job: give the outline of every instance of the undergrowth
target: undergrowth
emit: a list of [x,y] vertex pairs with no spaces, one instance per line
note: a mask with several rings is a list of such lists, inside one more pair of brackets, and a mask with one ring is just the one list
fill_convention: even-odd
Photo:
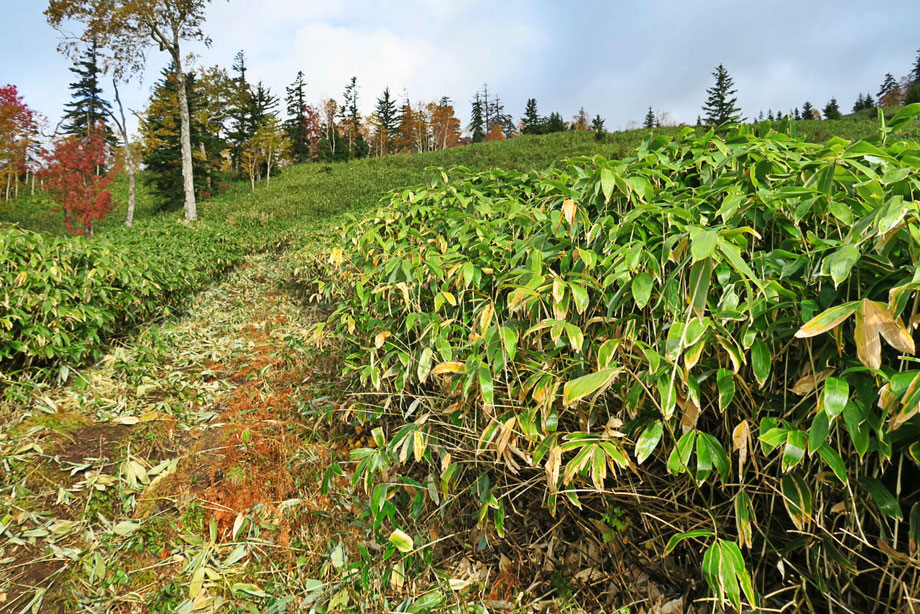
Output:
[[866,612],[916,608],[920,585],[917,543],[920,538],[920,370],[913,369],[920,277],[919,145],[890,137],[920,112],[914,104],[881,125],[880,136],[852,142],[838,137],[817,145],[796,137],[789,124],[735,128],[723,135],[686,129],[675,138],[650,138],[623,160],[580,158],[544,173],[447,171],[431,183],[394,191],[387,205],[345,226],[346,247],[300,254],[293,270],[315,299],[337,307],[331,319],[356,387],[379,393],[357,397],[349,413],[373,429],[373,446],[353,451],[354,481],[370,495],[365,512],[406,570],[423,564],[433,538],[424,532],[425,518],[477,518],[476,550],[505,543],[533,553],[525,525],[554,526],[536,507],[585,529],[582,538],[597,541],[609,565],[623,555],[680,589],[701,576],[716,602],[725,606]]

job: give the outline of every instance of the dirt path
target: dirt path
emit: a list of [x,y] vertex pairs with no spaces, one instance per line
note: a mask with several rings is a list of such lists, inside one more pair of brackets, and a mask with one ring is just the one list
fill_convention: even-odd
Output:
[[[316,418],[334,409],[335,360],[310,341],[309,326],[324,315],[293,300],[282,289],[282,271],[275,254],[255,255],[225,281],[198,296],[181,321],[148,328],[66,386],[38,390],[30,407],[4,407],[0,414],[0,612],[219,612],[296,611],[322,593],[326,583],[358,550],[358,530],[351,526],[352,504],[342,487],[323,494],[324,469],[333,455],[345,456],[353,442],[328,432],[327,422]],[[332,476],[339,487],[348,483],[345,476]]]

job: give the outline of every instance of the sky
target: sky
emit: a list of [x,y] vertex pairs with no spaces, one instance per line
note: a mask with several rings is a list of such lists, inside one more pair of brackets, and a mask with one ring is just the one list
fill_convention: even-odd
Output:
[[[450,97],[465,125],[469,121],[470,99],[484,83],[501,97],[507,111],[519,120],[528,98],[536,98],[542,115],[558,111],[568,120],[583,106],[591,116],[602,115],[610,131],[641,122],[649,106],[678,122],[695,123],[717,64],[723,64],[734,80],[742,112],[749,117],[770,109],[788,111],[808,100],[820,109],[833,96],[847,112],[860,92],[876,93],[887,71],[899,78],[909,72],[920,48],[920,1],[894,0],[879,4],[848,0],[806,2],[782,0],[583,0],[578,3],[538,0],[214,0],[204,27],[213,44],[190,43],[186,46],[200,66],[219,64],[229,69],[237,50],[246,50],[250,81],[262,80],[278,96],[301,69],[306,75],[308,97],[314,104],[327,97],[339,98],[350,77],[357,77],[362,112],[369,113],[385,86],[402,101],[406,95],[414,102]],[[61,38],[43,19],[43,0],[4,0],[0,26],[0,84],[14,83],[29,105],[47,117],[51,130],[59,120],[69,96],[70,62],[55,50]],[[128,110],[142,111],[151,86],[166,63],[166,53],[150,49],[145,74],[123,87],[122,96]]]

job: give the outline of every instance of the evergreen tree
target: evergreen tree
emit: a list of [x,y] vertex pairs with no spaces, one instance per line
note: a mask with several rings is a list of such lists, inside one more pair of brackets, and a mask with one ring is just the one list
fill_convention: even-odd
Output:
[[549,133],[564,132],[566,129],[566,125],[560,113],[554,112],[550,114],[550,115],[547,121],[546,128],[546,132]]
[[806,120],[810,120],[814,119],[814,107],[809,101],[805,101],[802,107],[802,119]]
[[856,101],[853,106],[852,111],[854,113],[861,111],[866,108],[866,105],[864,97],[862,93],[860,93]]
[[[180,210],[184,201],[184,191],[180,134],[180,119],[178,105],[178,86],[174,63],[163,71],[161,80],[155,84],[149,105],[141,122],[140,129],[143,142],[143,164],[147,171],[147,179],[156,194],[159,208],[163,210]],[[186,76],[186,88],[191,122],[190,133],[192,145],[195,192],[199,196],[206,192],[213,169],[208,160],[207,151],[207,133],[199,118],[198,110],[202,107],[201,93],[194,74],[189,72]],[[203,148],[206,155],[199,155]]]
[[877,94],[879,104],[883,104],[884,99],[896,89],[898,85],[897,82],[891,73],[886,73],[884,80]]
[[827,104],[824,108],[823,112],[825,119],[833,120],[840,119],[842,115],[840,110],[839,105],[836,98],[832,98]]
[[361,118],[358,108],[358,90],[355,76],[353,76],[343,92],[343,103],[339,110],[340,125],[344,131],[348,146],[348,158],[356,158],[366,156],[369,150],[367,143],[363,141],[360,130],[361,124]]
[[546,120],[539,116],[536,99],[530,97],[527,101],[523,118],[522,119],[522,134],[541,134],[545,132],[545,126]]
[[478,91],[472,103],[471,120],[469,128],[472,133],[472,143],[482,142],[485,138],[485,123],[483,105]]
[[702,126],[702,118],[698,114],[696,122],[696,126],[698,127]]
[[398,132],[400,121],[399,113],[395,101],[391,96],[389,89],[386,87],[381,97],[377,99],[376,113],[379,119],[380,127],[384,132],[387,145],[385,153],[391,151],[390,146]]
[[719,125],[730,121],[735,122],[742,120],[741,111],[737,104],[737,98],[733,95],[738,92],[734,88],[733,80],[721,63],[712,74],[716,80],[715,85],[707,90],[708,99],[703,107],[707,124],[712,125]]
[[767,118],[767,120],[772,121],[770,122],[775,121],[775,117],[773,112],[772,109],[768,109]]
[[911,104],[920,102],[920,81],[911,84],[906,93],[904,97],[904,104]]
[[866,93],[864,99],[864,109],[874,109],[876,106],[876,101],[872,97],[870,93]]
[[278,97],[272,95],[271,91],[260,80],[252,91],[252,95],[250,101],[250,119],[253,135],[266,120],[271,116],[277,116],[279,101]]
[[284,122],[284,130],[291,144],[289,153],[292,159],[297,162],[308,162],[311,157],[311,150],[308,132],[307,106],[306,101],[304,75],[302,71],[298,71],[295,80],[286,90],[286,96],[285,100],[288,119]]
[[253,102],[253,93],[251,87],[246,78],[247,71],[244,51],[240,50],[236,55],[231,69],[237,74],[232,80],[232,90],[231,99],[228,104],[227,115],[230,125],[227,137],[227,141],[231,148],[232,157],[235,168],[239,169],[243,146],[253,138],[258,127],[252,116]]
[[605,122],[598,113],[592,121],[591,128],[593,130],[596,140],[600,141],[605,139],[606,134],[606,130],[604,126]]
[[648,111],[645,117],[644,124],[644,128],[651,129],[655,127],[655,117],[652,106],[649,106]]
[[796,120],[797,121],[801,119],[801,115],[798,107],[797,106],[794,110],[794,116],[793,114],[794,120]]
[[98,129],[105,131],[105,140],[111,147],[117,142],[113,133],[107,126],[107,120],[112,108],[102,96],[102,89],[99,82],[100,69],[97,62],[98,54],[97,45],[94,40],[86,50],[82,58],[69,70],[77,76],[77,81],[69,85],[72,100],[65,105],[63,133],[86,139]]
[[917,57],[914,65],[910,74],[910,79],[912,84],[920,83],[920,48],[917,52]]

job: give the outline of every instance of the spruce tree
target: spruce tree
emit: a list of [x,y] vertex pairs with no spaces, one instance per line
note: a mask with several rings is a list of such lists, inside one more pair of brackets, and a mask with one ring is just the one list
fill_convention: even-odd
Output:
[[471,141],[474,143],[482,142],[485,138],[485,126],[483,104],[477,91],[472,103],[471,116],[471,120],[469,128],[472,133],[472,137]]
[[911,72],[910,77],[911,83],[914,84],[920,83],[920,48],[917,52],[917,57],[914,65]]
[[522,119],[522,134],[541,134],[545,132],[545,119],[540,117],[538,112],[537,101],[533,98],[529,98],[526,103],[524,115]]
[[385,133],[387,142],[386,152],[390,152],[390,145],[397,134],[400,123],[399,113],[394,99],[392,98],[388,86],[377,101],[376,112],[380,122],[380,126]]
[[228,105],[227,114],[230,125],[227,136],[227,141],[230,146],[234,165],[238,170],[240,163],[243,147],[255,134],[257,126],[252,117],[253,103],[253,94],[252,89],[246,78],[247,71],[244,51],[240,50],[236,55],[231,69],[237,74],[232,80],[232,95]]
[[875,101],[872,97],[870,93],[866,93],[864,99],[864,109],[873,109],[877,106]]
[[98,56],[97,45],[94,40],[86,50],[82,58],[69,70],[77,76],[77,81],[69,85],[72,100],[65,105],[63,133],[87,139],[91,134],[100,129],[105,131],[105,139],[109,145],[116,145],[116,138],[106,124],[112,107],[102,96],[102,89],[99,82],[100,70],[97,60]]
[[716,81],[714,87],[706,89],[708,97],[703,109],[706,123],[710,125],[719,125],[728,122],[737,122],[742,120],[741,111],[737,104],[737,98],[733,95],[738,92],[734,88],[733,80],[721,63],[712,74]]
[[594,117],[592,121],[591,128],[593,130],[596,140],[600,141],[605,139],[606,134],[606,130],[604,126],[605,122],[603,118],[599,114]]
[[840,110],[839,105],[836,98],[832,98],[827,104],[824,108],[823,112],[825,119],[833,120],[840,119],[842,115]]
[[794,112],[793,119],[797,121],[801,119],[801,115],[798,107],[794,108]]
[[308,162],[311,156],[306,113],[307,107],[305,96],[305,88],[304,75],[302,71],[298,71],[295,80],[286,90],[285,104],[286,102],[287,119],[284,124],[285,132],[291,144],[290,149],[291,158],[297,162]]
[[853,106],[852,111],[854,113],[858,112],[866,108],[865,100],[863,95],[861,92]]
[[550,115],[547,121],[547,125],[546,129],[547,133],[565,132],[566,128],[566,125],[560,113],[554,112],[550,114]]
[[644,122],[644,128],[649,129],[653,129],[655,126],[655,117],[652,106],[649,106],[648,111],[645,117]]
[[343,103],[339,110],[340,125],[343,127],[348,144],[348,158],[358,158],[368,154],[369,148],[360,133],[361,118],[358,106],[358,90],[356,77],[353,76],[343,92]]
[[810,120],[814,119],[814,107],[809,101],[805,101],[802,107],[802,120]]
[[880,105],[884,105],[884,98],[894,91],[897,86],[897,82],[891,73],[886,73],[884,80],[877,94],[877,98]]

